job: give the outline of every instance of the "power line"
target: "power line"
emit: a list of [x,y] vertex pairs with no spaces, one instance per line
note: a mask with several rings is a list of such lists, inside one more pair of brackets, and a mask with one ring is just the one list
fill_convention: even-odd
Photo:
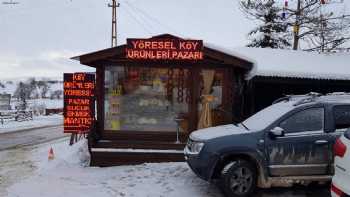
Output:
[[185,36],[179,33],[174,29],[173,28],[162,23],[156,18],[150,15],[146,12],[140,8],[136,7],[136,6],[131,4],[130,2],[126,1],[125,3],[129,5],[131,7],[138,12],[142,14],[150,20],[157,23],[159,25],[163,27],[164,29],[169,30],[174,33],[183,37],[185,37]]
[[127,9],[122,9],[123,11],[125,10],[126,12],[124,13],[126,13],[138,24],[148,33],[151,34],[153,33],[146,27],[148,26],[146,26],[141,22]]
[[152,30],[153,32],[153,29],[155,33],[156,32],[160,29],[154,28],[157,27],[157,26],[152,25],[144,16],[140,15],[138,11],[136,11],[138,10],[134,11],[135,9],[129,5],[127,3],[126,5],[130,8],[129,11],[137,16],[134,17],[138,16],[142,21],[140,22],[146,23],[144,24]]

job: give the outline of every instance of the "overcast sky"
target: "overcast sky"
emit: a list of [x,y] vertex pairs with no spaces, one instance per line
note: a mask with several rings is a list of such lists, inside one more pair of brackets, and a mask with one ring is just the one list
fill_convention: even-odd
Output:
[[[0,4],[0,79],[15,78],[31,76],[61,77],[63,72],[86,71],[94,71],[68,58],[81,54],[110,47],[111,21],[111,8],[106,7],[109,0],[15,0],[21,3],[17,5],[6,5]],[[127,37],[134,38],[141,38],[163,33],[170,33],[180,36],[203,40],[208,42],[226,46],[244,46],[247,42],[246,34],[254,27],[254,23],[245,18],[239,9],[237,0],[221,0],[217,1],[209,0],[120,0],[120,6],[117,11],[118,21],[118,44],[124,44]]]

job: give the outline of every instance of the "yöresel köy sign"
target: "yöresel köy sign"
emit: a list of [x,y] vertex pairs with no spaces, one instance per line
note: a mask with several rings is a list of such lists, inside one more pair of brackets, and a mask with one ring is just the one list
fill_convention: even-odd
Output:
[[157,60],[199,60],[203,59],[203,42],[200,40],[193,40],[171,39],[164,39],[156,38],[158,39],[152,38],[154,39],[127,39],[126,57],[129,59]]

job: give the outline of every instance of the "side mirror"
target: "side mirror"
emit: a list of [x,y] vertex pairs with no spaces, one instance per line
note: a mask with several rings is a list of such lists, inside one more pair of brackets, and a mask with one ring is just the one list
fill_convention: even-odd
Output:
[[271,129],[269,133],[271,137],[275,138],[276,137],[283,137],[284,135],[284,129],[280,127],[276,127],[272,129]]

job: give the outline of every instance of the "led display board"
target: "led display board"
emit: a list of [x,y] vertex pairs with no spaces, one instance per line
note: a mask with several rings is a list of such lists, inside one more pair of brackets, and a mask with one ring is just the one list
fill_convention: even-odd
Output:
[[151,60],[203,60],[203,40],[191,40],[173,39],[169,39],[153,38],[151,39],[127,39],[126,58],[130,59]]
[[81,133],[88,132],[92,125],[94,120],[95,108],[95,74],[87,73],[64,73],[64,133]]

